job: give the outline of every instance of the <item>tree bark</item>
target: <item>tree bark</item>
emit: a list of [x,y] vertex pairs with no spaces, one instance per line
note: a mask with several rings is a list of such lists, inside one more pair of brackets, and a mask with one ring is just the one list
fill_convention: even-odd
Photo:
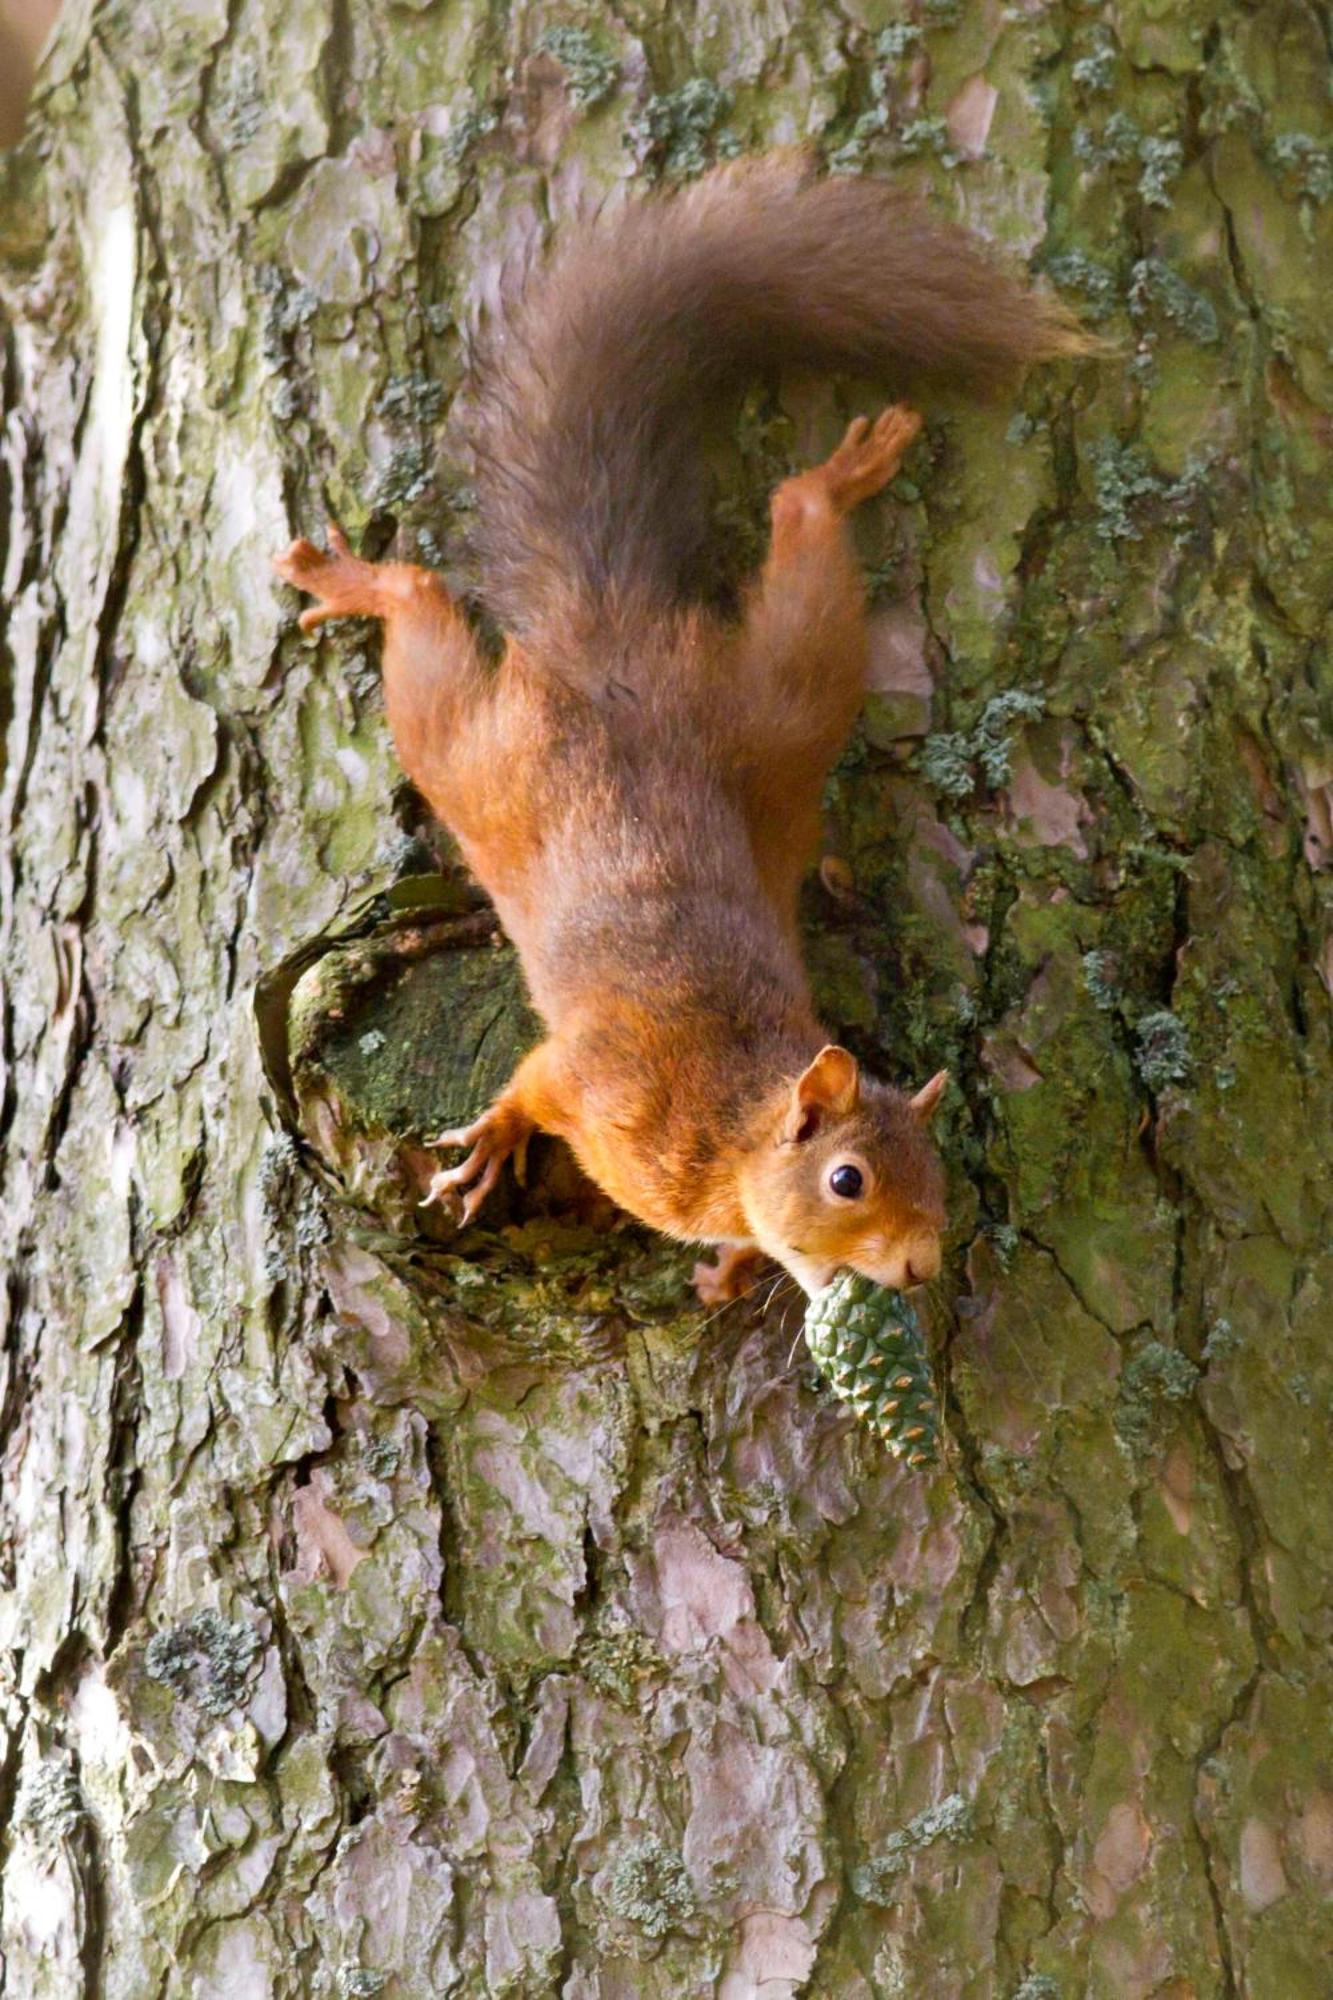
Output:
[[[4,267],[3,1044],[0,1919],[6,1992],[19,1996],[515,1995],[959,2000],[1304,2000],[1328,1992],[1332,1871],[1329,1129],[1333,1118],[1330,683],[1333,188],[1326,24],[1310,5],[879,6],[531,11],[365,0],[71,0],[0,199]],[[530,1031],[510,954],[394,771],[364,632],[301,643],[268,556],[331,511],[360,539],[457,567],[470,495],[439,422],[463,375],[465,331],[513,263],[590,203],[744,150],[810,136],[840,171],[897,172],[1044,272],[1114,345],[1103,361],[1046,373],[1010,403],[932,402],[927,441],[864,531],[875,609],[874,692],[829,796],[829,860],[809,894],[810,949],[826,1020],[878,1071],[915,1084],[947,1062],[953,1253],[930,1309],[950,1450],[929,1475],[900,1468],[830,1400],[801,1354],[798,1302],[763,1292],[709,1320],[690,1301],[687,1256],[609,1220],[560,1160],[461,1241],[413,1208],[429,1130],[478,1108]],[[751,558],[768,483],[833,440],[848,399],[769,386],[750,397],[723,470],[718,549]]]

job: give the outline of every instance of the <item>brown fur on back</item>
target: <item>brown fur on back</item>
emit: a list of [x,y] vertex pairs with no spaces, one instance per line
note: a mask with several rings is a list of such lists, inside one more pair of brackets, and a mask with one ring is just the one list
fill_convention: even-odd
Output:
[[[763,367],[991,382],[1037,359],[1088,345],[1060,310],[999,269],[983,248],[880,181],[812,180],[802,159],[785,154],[714,173],[683,194],[636,204],[577,240],[532,282],[494,335],[475,398],[484,594],[510,636],[493,670],[442,581],[410,565],[363,562],[335,529],[327,554],[300,540],[278,562],[283,575],[319,597],[302,622],[365,612],[384,618],[386,707],[402,765],[455,835],[513,939],[549,1033],[484,1117],[456,1138],[474,1150],[431,1182],[432,1196],[470,1185],[469,1214],[534,1128],[564,1136],[594,1179],[632,1214],[687,1239],[760,1245],[812,1288],[844,1262],[885,1284],[915,1283],[938,1267],[943,1181],[924,1126],[939,1092],[932,1084],[912,1099],[860,1077],[850,1053],[830,1046],[812,1008],[796,930],[799,881],[818,835],[821,791],[862,699],[867,659],[863,591],[847,517],[891,479],[921,420],[901,405],[853,422],[832,454],[775,489],[768,556],[728,622],[697,602],[691,583],[707,531],[699,426],[707,402]],[[862,1175],[854,1195],[832,1183],[841,1163]]]

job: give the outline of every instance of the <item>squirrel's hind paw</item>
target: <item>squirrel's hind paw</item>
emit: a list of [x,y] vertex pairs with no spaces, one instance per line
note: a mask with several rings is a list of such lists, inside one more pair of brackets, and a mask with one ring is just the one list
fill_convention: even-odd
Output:
[[837,449],[818,471],[822,472],[830,500],[839,511],[847,512],[875,494],[896,474],[902,458],[922,427],[921,414],[900,403],[886,408],[872,424],[865,416],[854,419]]
[[272,560],[276,573],[290,585],[315,597],[319,602],[302,613],[299,621],[302,631],[309,633],[330,618],[361,615],[380,615],[380,592],[377,586],[376,565],[355,557],[345,536],[335,522],[328,523],[329,552],[321,550],[305,537],[294,540],[286,551]]

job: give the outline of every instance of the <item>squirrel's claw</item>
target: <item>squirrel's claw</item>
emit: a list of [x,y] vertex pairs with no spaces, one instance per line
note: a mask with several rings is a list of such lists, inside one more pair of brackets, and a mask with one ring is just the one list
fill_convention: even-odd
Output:
[[470,1223],[496,1182],[504,1157],[504,1153],[492,1154],[480,1160],[482,1149],[478,1147],[461,1166],[435,1173],[419,1206],[425,1207],[450,1198],[480,1172],[480,1176],[462,1199],[460,1227]]
[[480,1119],[470,1126],[448,1129],[431,1138],[424,1139],[422,1144],[431,1150],[457,1148],[473,1145],[481,1134],[484,1121]]
[[330,556],[305,537],[297,537],[284,552],[272,558],[272,567],[281,578],[297,589],[311,589],[330,566]]
[[439,1202],[449,1202],[465,1188],[461,1209],[461,1226],[471,1221],[495,1185],[504,1162],[512,1157],[516,1179],[523,1184],[530,1130],[516,1130],[513,1113],[493,1106],[470,1126],[449,1129],[424,1143],[433,1148],[471,1148],[464,1160],[456,1166],[435,1172],[419,1205],[423,1207]]
[[765,1252],[750,1244],[721,1246],[713,1263],[701,1261],[694,1266],[692,1282],[700,1304],[710,1307],[719,1307],[743,1297],[754,1288],[754,1275],[767,1261]]
[[382,594],[376,566],[355,556],[342,529],[332,520],[327,525],[328,550],[322,550],[305,537],[294,540],[285,552],[273,558],[273,569],[288,585],[313,595],[320,601],[302,613],[299,620],[301,630],[309,635],[329,619],[360,615],[379,616],[382,609]]
[[852,420],[839,447],[820,468],[831,502],[841,512],[847,512],[880,490],[895,475],[902,457],[923,426],[920,413],[901,403],[887,408],[872,422],[862,415]]

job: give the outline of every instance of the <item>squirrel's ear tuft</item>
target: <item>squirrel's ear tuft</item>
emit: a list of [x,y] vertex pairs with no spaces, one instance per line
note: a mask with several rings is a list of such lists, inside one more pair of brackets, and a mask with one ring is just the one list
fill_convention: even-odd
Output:
[[929,1124],[949,1082],[949,1072],[941,1069],[910,1100],[909,1109],[914,1119],[923,1126]]
[[856,1108],[859,1096],[859,1071],[855,1056],[838,1045],[829,1045],[820,1051],[793,1087],[783,1133],[787,1141],[798,1142],[812,1136],[824,1115],[845,1116]]

